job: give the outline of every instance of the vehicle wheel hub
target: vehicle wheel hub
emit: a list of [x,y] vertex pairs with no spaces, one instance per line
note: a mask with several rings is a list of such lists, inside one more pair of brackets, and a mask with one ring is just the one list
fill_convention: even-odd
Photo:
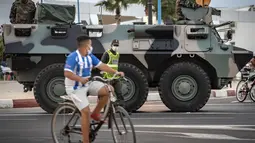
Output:
[[124,77],[128,80],[127,81],[123,80],[121,80],[122,84],[122,88],[121,91],[122,89],[122,94],[124,98],[125,101],[131,100],[130,99],[134,96],[135,92],[135,84],[130,78],[126,77]]
[[171,89],[172,89],[172,93],[174,93],[174,96],[178,99],[182,101],[187,101],[193,99],[195,97],[198,90],[198,87],[196,81],[190,76],[186,75],[183,75],[179,76],[173,81]]
[[55,102],[59,102],[63,101],[63,99],[59,97],[62,96],[65,94],[65,90],[64,79],[65,78],[57,77],[52,79],[48,82],[46,89],[47,95],[51,100]]

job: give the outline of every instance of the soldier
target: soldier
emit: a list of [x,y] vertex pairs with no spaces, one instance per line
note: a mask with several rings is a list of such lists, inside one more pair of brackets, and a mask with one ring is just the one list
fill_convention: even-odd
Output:
[[36,10],[35,3],[31,0],[15,0],[12,5],[9,17],[12,24],[30,24],[34,23],[35,12]]
[[[113,40],[111,44],[111,48],[109,49],[105,52],[104,53],[101,60],[102,62],[107,64],[110,67],[116,70],[118,70],[119,52],[118,54],[119,41],[115,39],[116,40]],[[117,95],[117,102],[122,106],[124,106],[124,99],[122,95],[121,88],[121,84],[120,79],[116,78],[112,84],[114,88]],[[112,76],[112,74],[104,73],[103,74],[104,78],[111,78]]]
[[197,8],[202,7],[195,2],[196,1],[186,0],[176,0],[176,13],[178,22],[180,20],[187,20],[187,17],[186,19],[182,13],[181,8],[182,7],[193,8]]

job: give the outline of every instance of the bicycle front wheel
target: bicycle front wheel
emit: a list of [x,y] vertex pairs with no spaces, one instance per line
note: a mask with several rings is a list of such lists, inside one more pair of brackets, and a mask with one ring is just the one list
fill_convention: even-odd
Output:
[[236,98],[239,102],[243,102],[247,97],[247,94],[245,81],[242,80],[238,82],[240,83],[237,84],[236,91]]
[[250,97],[253,102],[255,102],[255,86],[254,84],[251,88],[250,93]]
[[[117,106],[114,113],[111,114],[111,130],[114,142],[115,143],[136,143],[136,136],[133,124],[130,117],[128,113],[123,107],[119,106]],[[129,139],[130,137],[130,141]]]

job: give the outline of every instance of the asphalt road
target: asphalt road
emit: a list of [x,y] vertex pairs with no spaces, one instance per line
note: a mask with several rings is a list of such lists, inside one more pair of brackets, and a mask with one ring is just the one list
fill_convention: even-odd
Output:
[[[138,140],[138,143],[202,143],[255,143],[255,103],[236,103],[235,98],[216,99],[211,99],[205,107],[200,112],[192,113],[177,113],[169,112],[167,108],[160,102],[149,102],[140,109],[138,113],[133,113],[131,116],[135,127]],[[6,109],[0,110],[0,143],[53,143],[53,142],[50,132],[50,127],[51,115],[47,114],[39,108],[32,108],[30,109]],[[110,132],[104,127],[97,137],[96,143],[109,143],[113,142]]]

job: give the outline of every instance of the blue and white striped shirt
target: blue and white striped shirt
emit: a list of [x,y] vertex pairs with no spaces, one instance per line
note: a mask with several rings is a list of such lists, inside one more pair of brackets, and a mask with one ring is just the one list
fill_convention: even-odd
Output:
[[[72,72],[77,75],[83,77],[89,77],[91,76],[91,72],[93,67],[97,67],[102,63],[95,55],[91,54],[87,55],[86,57],[82,56],[81,55],[77,49],[75,52],[73,52],[67,57],[64,69],[64,71],[68,71]],[[80,83],[76,81],[71,80],[67,78],[65,78],[65,86],[68,87],[73,87],[74,91],[75,90],[80,87],[85,86]]]

